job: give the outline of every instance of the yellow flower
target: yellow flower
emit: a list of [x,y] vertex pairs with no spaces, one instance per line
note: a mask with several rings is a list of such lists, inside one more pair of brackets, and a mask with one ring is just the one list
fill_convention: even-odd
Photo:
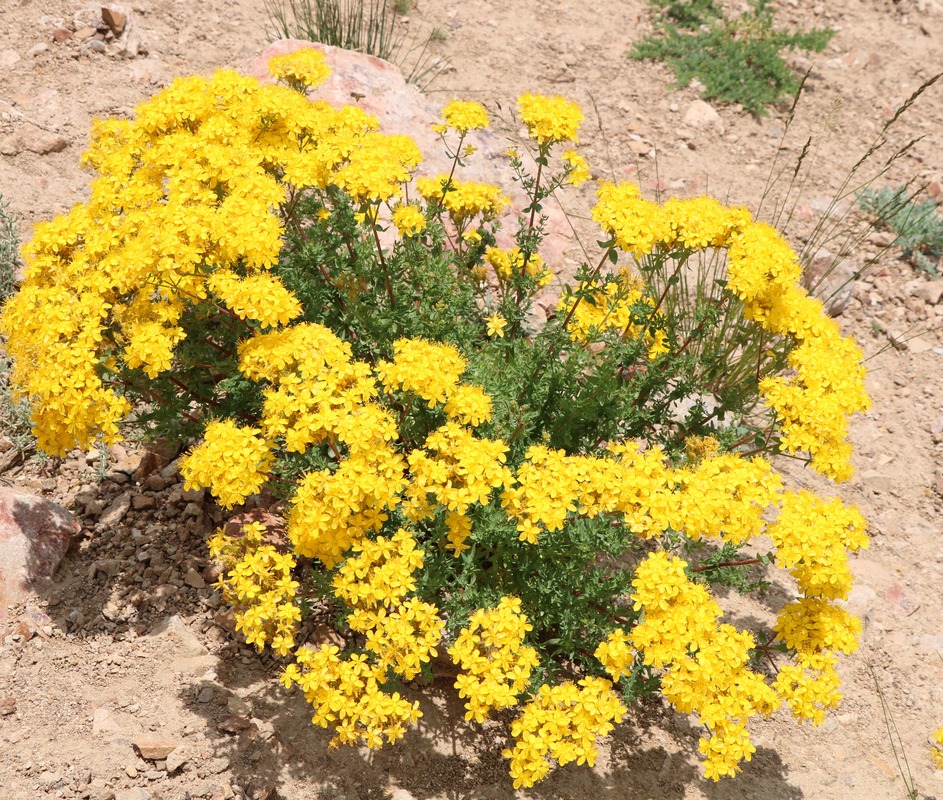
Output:
[[576,150],[566,150],[562,155],[563,160],[567,163],[567,182],[577,187],[591,178],[591,174],[588,163]]
[[485,128],[489,126],[489,118],[485,108],[481,103],[470,101],[455,101],[449,103],[443,108],[442,115],[446,126],[465,134],[470,130]]
[[434,178],[424,177],[417,180],[417,189],[427,201],[441,202],[456,227],[462,228],[469,219],[480,214],[483,220],[490,221],[496,218],[509,201],[497,186],[475,182],[450,180],[447,174],[440,174]]
[[618,681],[624,674],[630,674],[635,657],[635,653],[631,647],[631,640],[621,628],[616,628],[597,648],[594,655],[602,664],[614,681]]
[[584,117],[578,105],[560,96],[547,96],[525,93],[517,100],[520,117],[528,129],[529,135],[541,145],[545,145],[563,141],[578,141],[578,128]]
[[187,490],[208,487],[221,504],[228,508],[243,502],[246,498],[258,492],[269,479],[268,470],[274,460],[274,456],[260,429],[243,427],[230,420],[210,422],[206,428],[203,442],[196,446],[181,462],[180,466]]
[[274,327],[287,324],[302,313],[301,304],[293,293],[287,289],[278,277],[266,274],[257,274],[241,278],[230,270],[218,270],[211,275],[207,282],[208,286],[239,318],[257,320],[262,327]]
[[330,69],[327,65],[324,54],[313,46],[306,46],[287,54],[276,56],[269,60],[268,67],[269,73],[277,80],[283,81],[293,88],[298,88],[302,90],[319,85],[330,75]]
[[608,734],[625,716],[627,709],[613,690],[610,681],[596,677],[586,677],[575,683],[568,681],[555,686],[541,685],[536,695],[524,708],[520,716],[512,723],[511,730],[516,746],[503,750],[502,755],[511,760],[510,772],[515,788],[529,788],[547,775],[551,767],[551,760],[562,766],[572,761],[593,766],[597,755],[597,738]]
[[267,642],[277,655],[287,655],[294,646],[294,639],[301,616],[300,608],[294,599],[300,584],[292,578],[292,571],[296,566],[296,559],[290,554],[283,554],[271,545],[261,543],[266,531],[265,526],[258,522],[242,525],[240,536],[228,536],[222,528],[209,541],[210,554],[222,562],[223,574],[218,584],[226,601],[234,606],[236,626],[248,643],[256,646],[261,652]]
[[495,608],[477,610],[470,617],[468,626],[462,630],[448,652],[453,661],[462,671],[455,684],[461,698],[467,698],[465,719],[483,722],[493,709],[509,708],[517,704],[517,697],[528,685],[531,672],[539,662],[537,651],[523,644],[524,637],[532,628],[521,608],[521,599],[506,595]]
[[445,413],[451,419],[456,419],[463,423],[472,427],[476,427],[490,420],[492,415],[492,399],[481,387],[467,384],[461,384],[451,394],[445,406]]
[[426,226],[426,219],[421,209],[413,205],[397,205],[392,214],[392,220],[400,235],[404,237],[412,237],[422,232]]
[[448,543],[444,546],[452,552],[457,557],[470,547],[465,541],[471,536],[472,530],[472,522],[467,516],[447,511],[445,519],[446,525],[448,532]]
[[398,390],[413,392],[427,402],[430,408],[446,402],[459,383],[460,376],[466,369],[467,361],[453,345],[417,339],[401,339],[394,342],[394,362],[380,361],[375,369],[387,391]]
[[[417,521],[434,515],[438,506],[458,514],[465,514],[473,504],[488,505],[493,491],[511,481],[511,474],[505,465],[507,446],[503,441],[475,437],[470,430],[452,420],[428,435],[423,448],[409,453],[408,459],[412,480],[406,491],[406,501],[403,511],[409,518]],[[458,409],[446,407],[446,411],[460,417],[477,414],[483,422],[485,412],[490,413],[490,409],[481,409],[477,404]]]
[[487,326],[487,335],[491,337],[503,338],[504,334],[504,330],[507,325],[507,320],[499,314],[494,314],[486,318]]
[[940,728],[931,736],[933,743],[931,750],[931,760],[937,769],[943,769],[943,728]]
[[407,530],[400,528],[393,537],[380,536],[374,541],[365,539],[353,545],[351,553],[338,570],[333,581],[335,595],[343,600],[352,608],[376,609],[380,606],[393,607],[400,605],[407,594],[415,590],[416,586],[415,572],[423,567],[424,552],[416,546],[416,541]]
[[411,179],[413,171],[422,160],[422,154],[415,142],[407,136],[376,133],[368,133],[361,138],[346,164],[338,170],[334,178],[335,184],[347,192],[358,203],[387,201],[401,193],[403,185]]
[[532,253],[525,262],[524,252],[518,247],[514,247],[509,250],[505,250],[495,247],[487,247],[485,254],[485,262],[493,267],[498,278],[503,281],[508,281],[517,276],[525,275],[536,279],[539,286],[544,286],[552,280],[552,273],[546,268],[542,257],[537,253]]

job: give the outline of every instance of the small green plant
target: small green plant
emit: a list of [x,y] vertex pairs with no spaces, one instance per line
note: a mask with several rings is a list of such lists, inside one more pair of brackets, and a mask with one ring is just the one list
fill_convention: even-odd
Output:
[[[15,399],[9,381],[9,360],[4,354],[0,359],[0,433],[9,438],[14,449],[0,458],[0,469],[5,469],[24,457],[27,453],[35,451],[35,440],[31,434],[30,409],[28,402]],[[14,217],[10,212],[7,204],[0,194],[0,305],[14,294],[18,284],[16,276],[19,250],[19,244]]]
[[922,201],[917,199],[918,192],[912,191],[910,186],[906,185],[895,189],[887,186],[877,190],[866,188],[857,194],[857,200],[862,208],[875,216],[878,224],[896,234],[895,244],[901,247],[905,256],[917,267],[932,277],[939,277],[941,260],[943,256],[943,220],[934,201],[929,199]]
[[712,0],[651,0],[654,7],[660,11],[656,23],[657,33],[638,42],[629,53],[631,58],[665,61],[673,68],[678,86],[685,86],[694,78],[704,85],[704,98],[740,104],[749,112],[763,116],[770,105],[775,105],[794,94],[800,84],[797,76],[782,57],[783,50],[823,51],[834,32],[828,29],[814,29],[808,32],[782,32],[773,28],[773,13],[768,0],[756,0],[749,11],[734,19],[726,17]]
[[4,356],[0,360],[0,428],[13,442],[18,449],[27,449],[34,441],[31,433],[30,410],[28,403],[14,399],[8,377],[10,366],[9,359]]
[[717,6],[715,0],[650,0],[650,5],[658,9],[663,17],[682,29],[697,30],[700,26],[709,24],[723,18],[723,9]]
[[6,203],[0,194],[0,305],[16,291],[17,285],[16,270],[18,261],[19,243],[16,228],[15,220]]

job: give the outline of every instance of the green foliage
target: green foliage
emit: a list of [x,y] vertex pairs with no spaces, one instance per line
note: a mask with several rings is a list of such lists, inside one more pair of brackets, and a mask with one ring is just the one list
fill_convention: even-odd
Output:
[[266,8],[277,33],[286,38],[299,38],[370,54],[390,61],[396,49],[396,40],[393,29],[396,10],[384,0],[266,0]]
[[0,197],[0,304],[16,291],[17,286],[16,271],[18,258],[19,242],[17,234],[15,220],[1,194]]
[[773,13],[768,0],[756,0],[749,11],[734,19],[725,17],[712,0],[653,0],[653,5],[662,11],[656,23],[658,34],[644,38],[629,51],[632,58],[665,61],[674,70],[677,86],[685,86],[694,78],[704,85],[704,98],[740,104],[749,112],[762,116],[768,109],[793,95],[799,86],[798,78],[782,56],[783,50],[823,51],[835,31],[816,28],[806,33],[776,31],[773,26]]
[[[29,404],[22,400],[15,400],[9,381],[9,359],[4,355],[0,360],[0,431],[12,440],[15,448],[21,452],[34,449],[35,441],[31,433],[30,410]],[[14,218],[0,194],[0,305],[14,294],[17,288],[17,279],[16,275],[19,247],[19,243]]]
[[723,18],[723,9],[717,6],[715,0],[650,0],[650,4],[661,12],[664,18],[679,27],[685,29],[696,30],[702,25],[709,24]]
[[907,185],[899,188],[884,187],[877,190],[866,188],[857,194],[857,199],[862,208],[875,216],[879,225],[896,233],[894,244],[901,247],[905,256],[911,260],[914,265],[934,278],[940,276],[940,265],[943,258],[943,219],[934,200],[919,201],[916,194]]
[[9,379],[9,359],[4,355],[0,360],[0,432],[11,440],[15,448],[22,453],[35,451],[35,439],[32,434],[32,427],[30,419],[30,405],[22,399],[14,399],[14,394]]

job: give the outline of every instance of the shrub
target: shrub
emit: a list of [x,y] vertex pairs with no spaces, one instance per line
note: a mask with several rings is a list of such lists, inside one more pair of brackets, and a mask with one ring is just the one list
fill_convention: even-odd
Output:
[[932,277],[938,277],[940,273],[940,264],[943,257],[943,221],[933,200],[917,201],[916,194],[906,186],[898,188],[884,187],[877,190],[866,188],[857,194],[858,201],[862,208],[875,216],[881,226],[894,232],[896,236],[894,243],[902,248],[904,256],[910,259],[914,265]]
[[781,55],[784,50],[806,50],[822,52],[835,32],[828,29],[815,29],[806,33],[776,31],[773,26],[773,15],[769,0],[754,0],[749,11],[734,19],[726,17],[712,0],[654,0],[653,5],[662,11],[656,22],[657,35],[645,37],[629,51],[632,58],[665,61],[673,69],[677,86],[686,86],[695,78],[703,84],[704,98],[739,104],[754,115],[764,115],[768,108],[794,95],[799,87],[799,80]]
[[[752,753],[747,721],[786,704],[796,718],[818,724],[839,699],[836,653],[854,651],[859,622],[839,605],[852,586],[845,552],[866,546],[865,522],[853,508],[786,487],[768,456],[788,452],[838,482],[850,476],[847,417],[867,407],[860,352],[800,287],[797,257],[773,228],[708,197],[652,203],[633,184],[601,185],[593,215],[603,232],[597,261],[583,264],[545,327],[528,333],[526,314],[553,271],[540,255],[546,198],[590,173],[575,148],[582,113],[565,98],[523,95],[517,109],[535,148],[535,171],[516,149],[505,154],[529,201],[518,213],[514,246],[497,246],[497,220],[507,201],[499,188],[461,179],[472,131],[488,124],[487,109],[476,103],[450,102],[437,129],[453,161],[452,173],[411,180],[422,156],[409,138],[382,134],[362,109],[308,102],[301,91],[327,71],[318,51],[306,49],[271,61],[284,86],[264,86],[231,72],[180,80],[138,109],[134,120],[97,122],[85,161],[99,172],[89,202],[38,228],[27,248],[27,281],[2,314],[19,391],[34,401],[33,419],[42,447],[52,452],[120,438],[124,429],[192,439],[181,469],[188,486],[205,486],[230,509],[265,489],[286,500],[286,521],[228,526],[212,537],[209,550],[225,566],[220,586],[247,641],[284,659],[283,683],[298,686],[336,742],[377,747],[401,738],[422,709],[400,692],[401,683],[429,674],[434,656],[447,654],[461,670],[456,685],[471,720],[518,707],[505,754],[515,786],[532,786],[556,764],[594,762],[597,739],[623,720],[628,701],[658,690],[682,713],[695,713],[708,729],[700,745],[709,778],[735,774]],[[747,591],[763,581],[757,566],[772,562],[792,572],[799,590],[769,630],[753,633],[725,623],[713,586]],[[304,641],[300,622],[312,614],[336,614],[344,648]],[[769,554],[753,540],[762,533],[774,544]]]

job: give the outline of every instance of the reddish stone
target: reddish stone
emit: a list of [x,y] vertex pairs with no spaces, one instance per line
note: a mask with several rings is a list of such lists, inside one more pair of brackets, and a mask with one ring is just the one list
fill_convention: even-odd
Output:
[[173,447],[165,442],[146,443],[141,454],[139,464],[133,472],[134,480],[142,481],[152,474],[164,468],[176,456],[178,448]]
[[271,544],[276,545],[285,541],[285,518],[263,508],[246,511],[234,516],[227,521],[225,528],[226,535],[233,537],[238,537],[242,535],[242,526],[251,523],[261,523],[265,529],[264,540]]
[[101,10],[102,19],[115,36],[118,37],[124,32],[128,18],[128,14],[124,8],[120,6],[103,6]]
[[80,525],[65,508],[44,498],[8,490],[0,490],[0,620],[4,617],[8,606],[23,599],[45,579],[51,578],[70,545],[72,537],[80,531]]
[[143,759],[153,761],[166,759],[169,754],[175,750],[180,743],[178,741],[159,737],[142,735],[132,739],[132,744]]
[[253,724],[249,718],[239,715],[232,715],[220,721],[217,725],[218,730],[227,733],[235,735],[251,728]]

